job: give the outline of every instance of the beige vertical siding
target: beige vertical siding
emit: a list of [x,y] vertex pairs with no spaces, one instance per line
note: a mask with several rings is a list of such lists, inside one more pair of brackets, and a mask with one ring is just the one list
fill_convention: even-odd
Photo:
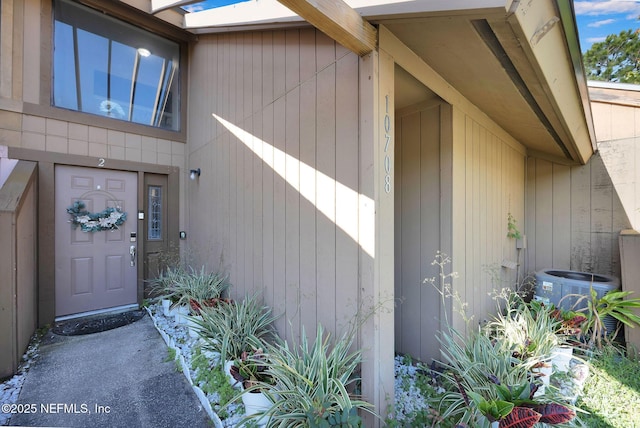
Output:
[[[415,287],[410,292],[426,301],[440,298],[433,290],[429,296],[421,280],[439,273],[430,264],[435,254],[424,254],[436,248],[451,256],[453,262],[445,267],[447,273],[456,272],[458,276],[452,283],[453,292],[459,295],[460,302],[467,304],[467,316],[473,316],[470,327],[486,318],[496,308],[488,294],[495,288],[514,285],[517,271],[501,268],[503,260],[517,262],[516,242],[506,237],[508,212],[519,221],[520,230],[524,229],[525,148],[470,102],[381,25],[380,30],[380,46],[392,55],[397,64],[451,105],[440,109],[441,123],[441,142],[439,151],[439,171],[425,171],[430,185],[439,178],[440,194],[429,197],[431,203],[420,204],[407,198],[407,194],[422,195],[424,181],[412,184],[421,188],[419,192],[406,181],[410,177],[420,180],[423,158],[409,159],[410,171],[404,164],[396,165],[396,180],[399,175],[402,182],[395,211],[397,222],[405,220],[404,204],[422,212],[413,216],[413,223],[399,225],[396,229],[396,252],[401,251],[402,255],[396,257],[396,261],[412,267],[409,272],[396,270],[396,279],[401,274],[403,283],[395,288],[408,293],[407,287]],[[402,308],[397,308],[396,322],[401,321],[403,326],[396,328],[396,338],[401,340],[401,349],[406,347],[410,353],[424,352],[421,358],[428,359],[439,354],[433,347],[432,336],[441,328],[446,316],[453,326],[464,333],[467,326],[462,316],[453,310],[450,297],[440,311],[438,320],[433,321],[438,314],[415,314],[416,309],[406,311]],[[428,232],[420,231],[420,238],[432,239],[436,242],[417,242],[415,236],[403,229],[418,231],[421,226],[417,222],[425,221],[425,211],[430,222],[439,215],[439,225],[430,224]],[[411,329],[415,330],[414,337],[421,337],[419,345],[408,343]],[[412,250],[404,249],[408,243],[398,241],[411,235]],[[402,145],[405,137],[403,128],[396,144]],[[493,281],[487,270],[494,272],[497,280]],[[420,251],[418,256],[407,252]],[[405,278],[412,278],[405,287]]]
[[569,269],[620,276],[618,235],[621,229],[632,228],[600,154],[595,154],[585,166],[568,166],[556,164],[546,160],[531,158],[527,159],[527,217],[526,232],[528,240],[526,270],[532,273],[543,268]]
[[36,274],[38,263],[36,254],[37,238],[37,220],[36,209],[38,194],[36,183],[36,163],[21,161],[15,167],[4,185],[0,190],[0,231],[3,238],[0,247],[0,274],[3,280],[0,290],[0,324],[3,328],[3,333],[0,337],[0,377],[12,376],[16,371],[22,355],[25,351],[32,334],[37,327],[38,317],[37,299],[38,289]]
[[507,238],[507,219],[510,212],[519,223],[519,228],[523,231],[524,215],[525,151],[520,145],[507,135],[493,128],[481,118],[477,118],[458,110],[454,106],[453,121],[452,212],[452,259],[451,270],[458,273],[458,278],[454,280],[454,290],[459,293],[461,302],[467,305],[464,309],[465,317],[472,317],[468,323],[464,322],[463,316],[457,313],[455,301],[452,315],[454,326],[463,331],[468,327],[473,328],[495,311],[495,303],[491,296],[494,291],[504,287],[515,287],[516,271],[501,266],[503,261],[518,262],[515,240]]
[[[524,152],[518,145],[500,138],[472,117],[454,109],[453,122],[449,105],[438,103],[397,112],[396,159],[396,296],[401,302],[396,309],[396,347],[399,352],[407,353],[427,361],[439,355],[436,333],[441,327],[441,297],[431,285],[423,283],[424,279],[438,276],[438,267],[431,264],[439,249],[452,257],[453,263],[445,267],[447,273],[453,269],[460,276],[453,282],[462,302],[468,305],[465,310],[475,326],[496,308],[490,295],[493,289],[512,284],[516,274],[500,267],[503,259],[516,261],[515,241],[506,238],[508,212],[522,220],[524,212]],[[493,270],[505,283],[493,281],[487,270]],[[464,329],[460,314],[453,314],[457,326]],[[447,130],[454,127],[452,142]],[[452,169],[449,162],[453,162],[454,177],[449,176]],[[454,147],[451,159],[449,152],[451,143]],[[453,217],[449,207],[453,202]],[[448,318],[453,316],[448,308]]]
[[[624,95],[628,92],[617,90],[608,91],[613,101],[592,102],[592,108],[598,143],[598,149],[616,192],[624,208],[624,213],[635,230],[640,230],[640,91],[632,91],[627,100]],[[598,97],[595,93],[593,98]]]
[[314,29],[201,36],[192,51],[189,98],[189,168],[201,167],[203,173],[198,183],[188,183],[189,223],[199,229],[192,231],[189,244],[202,262],[215,263],[215,267],[228,272],[233,286],[231,294],[236,297],[258,291],[280,317],[276,325],[283,336],[298,336],[302,328],[313,331],[319,321],[330,331],[341,330],[356,312],[358,296],[360,247],[358,233],[359,157],[358,58]]
[[396,112],[396,164],[395,223],[396,233],[395,296],[399,303],[396,308],[396,350],[417,357],[431,357],[439,347],[434,333],[439,328],[440,302],[436,292],[429,286],[423,284],[424,279],[435,275],[431,262],[437,251],[441,249],[440,230],[440,181],[441,109],[447,107],[438,102],[427,105]]
[[640,139],[636,137],[640,132],[640,110],[634,105],[616,104],[615,97],[611,101],[593,102],[592,107],[595,129],[598,140],[598,151],[585,166],[567,166],[541,159],[529,158],[527,162],[527,233],[529,244],[527,252],[527,270],[532,272],[549,267],[609,274],[620,277],[620,261],[618,237],[620,230],[640,227],[640,167],[639,163]]

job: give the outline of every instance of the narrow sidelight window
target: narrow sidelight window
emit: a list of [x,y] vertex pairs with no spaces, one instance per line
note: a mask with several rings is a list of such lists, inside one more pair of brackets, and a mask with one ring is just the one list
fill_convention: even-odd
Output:
[[148,186],[148,205],[149,209],[148,232],[148,240],[162,240],[162,206],[163,202],[162,187],[158,186]]

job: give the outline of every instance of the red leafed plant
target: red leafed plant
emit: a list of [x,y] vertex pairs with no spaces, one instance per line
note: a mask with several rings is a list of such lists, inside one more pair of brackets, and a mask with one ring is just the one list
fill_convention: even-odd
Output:
[[499,421],[499,428],[529,428],[534,426],[541,418],[541,414],[530,408],[524,407],[515,407],[509,415]]
[[549,403],[545,404],[539,405],[534,409],[541,414],[540,422],[546,423],[552,425],[564,423],[569,421],[573,419],[576,415],[574,411],[560,404],[554,403]]
[[530,428],[539,422],[551,425],[561,424],[572,420],[575,416],[575,412],[563,405],[555,403],[539,404],[534,407],[514,407],[511,413],[499,421],[499,428]]
[[523,384],[508,386],[497,383],[495,387],[499,397],[503,402],[513,403],[514,407],[510,413],[499,419],[499,428],[530,428],[539,422],[545,423],[551,425],[561,424],[572,420],[575,416],[575,412],[569,408],[561,404],[555,403],[540,403],[535,400],[533,396],[536,390],[535,386],[528,382],[521,383]]
[[582,331],[582,327],[587,318],[583,315],[577,312],[571,311],[566,311],[556,308],[551,312],[551,316],[560,323],[558,329],[558,333],[570,336],[579,336]]
[[216,307],[220,304],[228,304],[234,302],[228,298],[211,298],[209,299],[201,300],[199,301],[195,299],[191,299],[189,303],[193,313],[198,314],[203,307]]

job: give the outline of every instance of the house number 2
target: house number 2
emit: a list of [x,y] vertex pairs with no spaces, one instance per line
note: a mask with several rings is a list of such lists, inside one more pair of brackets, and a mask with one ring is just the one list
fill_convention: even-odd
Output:
[[384,189],[386,193],[390,193],[392,189],[391,178],[391,158],[389,150],[391,139],[391,118],[389,114],[389,95],[385,95],[385,114],[383,123],[384,127],[384,136],[385,140],[384,151],[383,165],[384,171]]

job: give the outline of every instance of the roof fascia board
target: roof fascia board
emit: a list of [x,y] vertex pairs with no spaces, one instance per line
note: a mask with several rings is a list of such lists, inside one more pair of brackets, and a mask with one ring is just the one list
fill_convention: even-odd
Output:
[[[302,18],[276,0],[254,0],[231,5],[185,14],[185,28],[189,29],[222,27],[227,28],[271,24],[290,24],[296,22],[303,22]],[[345,3],[355,10],[359,15],[366,19],[371,17],[382,18],[391,18],[395,16],[418,13],[464,10],[470,9],[469,0],[345,0]],[[480,9],[500,7],[504,9],[504,0],[478,0],[473,3],[473,9]],[[152,0],[160,2],[169,0]]]
[[347,3],[365,18],[378,17],[391,17],[395,15],[411,14],[428,12],[457,11],[472,9],[483,9],[500,7],[504,9],[504,0],[478,0],[470,3],[468,0],[345,0]]
[[[586,80],[581,83],[576,66],[573,49],[579,49],[579,45],[569,46],[572,38],[578,39],[575,24],[569,25],[566,20],[574,22],[571,4],[569,10],[562,10],[559,3],[571,0],[539,0],[535,2],[514,0],[507,19],[515,35],[521,42],[521,49],[536,73],[548,100],[552,106],[553,112],[547,110],[546,115],[555,115],[559,120],[561,129],[555,129],[560,134],[566,134],[569,141],[565,141],[575,161],[585,164],[594,152],[595,136],[589,103],[585,105],[583,94],[589,94],[581,89],[581,85],[586,85]],[[563,55],[559,50],[564,50],[565,54],[562,60]]]
[[597,141],[592,116],[587,78],[582,58],[582,54],[579,42],[577,24],[575,18],[575,12],[572,0],[556,0],[557,6],[560,13],[561,22],[564,28],[569,52],[574,70],[579,94],[581,99],[585,117],[587,124],[589,137],[594,151],[597,151]]

